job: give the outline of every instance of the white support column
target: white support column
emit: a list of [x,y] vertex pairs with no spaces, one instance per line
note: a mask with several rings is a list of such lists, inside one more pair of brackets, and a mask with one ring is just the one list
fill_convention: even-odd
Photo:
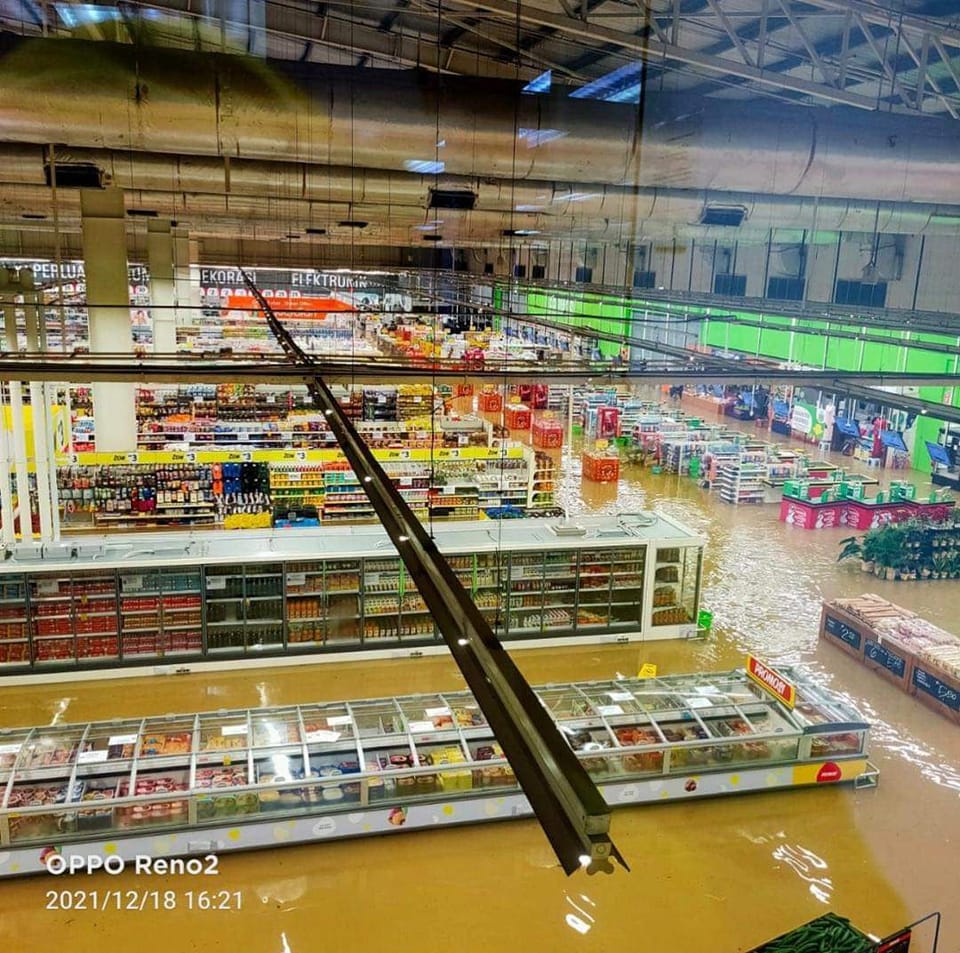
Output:
[[[50,459],[48,439],[49,425],[45,389],[42,383],[32,380],[29,385],[32,421],[33,455],[41,541],[52,541],[56,535],[52,510],[55,503],[56,490],[50,468]],[[21,285],[23,289],[26,339],[28,352],[42,351],[39,329],[39,313],[36,296],[33,290],[32,273],[24,269],[21,273]]]
[[[28,472],[24,412],[22,397],[22,386],[20,381],[9,381],[12,434],[12,446],[14,461],[17,507],[20,518],[21,534],[24,540],[32,538],[32,511]],[[11,298],[3,302],[5,332],[8,351],[16,354],[19,350],[17,336],[15,309]]]
[[153,332],[153,349],[155,353],[170,354],[176,352],[176,290],[173,257],[174,243],[169,222],[156,219],[148,221],[147,244],[148,265],[150,277],[150,295]]
[[15,523],[11,477],[11,443],[5,421],[6,409],[0,393],[0,537],[5,545],[15,543]]
[[[117,189],[81,190],[82,241],[86,278],[87,299],[94,306],[88,306],[91,352],[133,353],[129,309],[128,269],[126,255],[125,212],[122,190]],[[93,397],[97,450],[107,452],[136,450],[137,428],[135,406],[135,389],[131,383],[93,383]]]

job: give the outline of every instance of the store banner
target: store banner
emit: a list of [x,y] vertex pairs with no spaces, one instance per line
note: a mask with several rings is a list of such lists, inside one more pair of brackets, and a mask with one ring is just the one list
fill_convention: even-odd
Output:
[[748,676],[757,684],[779,701],[789,708],[793,709],[796,699],[796,687],[776,670],[762,662],[753,655],[748,655],[746,670]]
[[790,424],[793,432],[805,435],[809,433],[812,428],[813,418],[809,409],[798,403],[794,405],[791,415]]
[[[285,318],[296,320],[324,320],[329,313],[346,312],[355,312],[357,308],[334,297],[323,297],[309,296],[291,297],[275,295],[264,295],[267,304],[277,315],[281,321]],[[254,302],[252,296],[230,295],[226,300],[226,310],[242,312],[244,316],[252,320],[261,320],[260,311],[253,308]]]

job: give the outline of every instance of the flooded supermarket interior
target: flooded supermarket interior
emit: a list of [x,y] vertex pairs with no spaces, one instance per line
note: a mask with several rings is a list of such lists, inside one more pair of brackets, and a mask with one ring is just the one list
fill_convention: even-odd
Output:
[[404,0],[86,3],[3,0],[0,12],[0,936],[3,950],[319,952],[639,949],[687,953],[960,953],[960,730],[960,164],[960,26],[943,0]]

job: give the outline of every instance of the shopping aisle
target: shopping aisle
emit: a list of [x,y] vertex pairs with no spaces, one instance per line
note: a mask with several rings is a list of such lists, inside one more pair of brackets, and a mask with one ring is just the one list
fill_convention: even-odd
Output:
[[[10,881],[0,889],[0,937],[12,949],[68,944],[78,952],[134,942],[138,951],[215,950],[240,947],[246,953],[307,953],[333,943],[341,950],[501,950],[521,945],[534,949],[607,951],[617,947],[696,952],[744,950],[830,908],[879,934],[936,908],[947,912],[942,950],[960,947],[959,886],[946,872],[955,864],[946,830],[955,826],[960,785],[960,737],[953,726],[816,638],[821,599],[873,590],[951,629],[960,613],[960,586],[952,582],[885,583],[835,561],[840,530],[806,532],[778,523],[775,506],[733,507],[718,502],[688,478],[626,467],[619,487],[581,483],[578,460],[566,454],[562,504],[572,513],[616,513],[655,507],[708,535],[704,603],[715,615],[714,635],[706,642],[577,648],[516,653],[531,683],[635,674],[641,662],[654,662],[662,673],[728,669],[742,664],[745,651],[807,666],[859,706],[874,723],[871,755],[882,771],[879,790],[836,789],[778,793],[620,810],[614,817],[615,841],[634,869],[607,877],[565,879],[537,825],[528,821],[386,837],[223,857],[215,888],[241,892],[243,910],[195,912],[55,912],[44,909],[52,878]],[[454,665],[444,657],[418,660],[292,667],[250,672],[4,689],[2,723],[29,724],[455,689],[464,684]],[[74,879],[69,887],[187,889],[210,884],[127,876]],[[90,921],[101,935],[75,930]]]

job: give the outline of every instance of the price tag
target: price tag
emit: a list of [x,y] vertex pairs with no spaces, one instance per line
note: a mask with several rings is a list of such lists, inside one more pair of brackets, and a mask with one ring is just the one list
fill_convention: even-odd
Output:
[[136,575],[132,576],[123,577],[122,582],[123,589],[126,591],[135,591],[143,589],[143,575]]
[[231,736],[246,735],[248,732],[248,726],[243,724],[237,725],[223,726],[221,730],[222,736]]
[[289,586],[302,586],[306,584],[306,574],[301,572],[295,573],[287,573],[287,582]]
[[320,730],[305,732],[306,742],[336,742],[341,736],[341,732],[320,729]]
[[411,487],[413,483],[413,479],[409,477],[401,477],[399,480],[399,485],[402,487]]
[[709,698],[700,696],[684,698],[683,700],[686,707],[692,709],[700,709],[708,707],[712,707],[712,703]]
[[344,716],[335,716],[326,719],[328,725],[332,727],[352,724],[352,717],[348,715]]
[[134,734],[130,734],[114,736],[110,736],[108,740],[108,746],[123,746],[136,744],[138,736],[135,732]]
[[226,576],[208,576],[206,580],[206,588],[209,590],[225,590],[227,581]]
[[443,495],[456,495],[456,485],[448,485],[443,487]]
[[722,693],[717,687],[708,685],[706,686],[702,686],[694,689],[695,694],[703,696],[720,696]]
[[59,594],[59,581],[55,579],[44,579],[37,581],[36,585],[38,595],[52,595]]
[[93,750],[80,753],[77,758],[77,764],[83,764],[102,763],[107,761],[109,752],[106,750]]
[[289,482],[300,482],[302,478],[302,474],[298,471],[293,471],[286,474],[287,478]]
[[650,663],[643,663],[638,673],[637,677],[641,679],[654,678],[657,676],[658,668],[656,664]]
[[422,396],[414,396],[413,399],[413,403],[418,404],[422,404],[423,400]]
[[19,753],[23,743],[8,743],[0,745],[0,755],[7,755]]
[[435,728],[432,721],[413,721],[409,722],[409,730],[414,733],[423,732],[431,732],[435,730]]
[[634,701],[634,697],[632,693],[628,692],[612,692],[607,695],[613,702],[630,702]]
[[373,431],[371,435],[373,439],[378,440],[383,440],[384,435],[383,431]]
[[425,715],[429,718],[441,717],[450,715],[451,711],[449,707],[440,707],[438,708],[431,708],[425,709]]
[[620,705],[601,705],[596,707],[597,714],[605,716],[621,715],[625,713]]

